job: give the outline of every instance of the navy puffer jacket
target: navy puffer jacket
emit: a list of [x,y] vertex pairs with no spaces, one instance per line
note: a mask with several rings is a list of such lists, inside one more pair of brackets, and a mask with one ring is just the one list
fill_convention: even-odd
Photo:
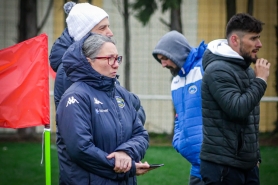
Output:
[[[116,79],[103,76],[94,70],[88,62],[81,49],[86,37],[70,46],[63,58],[63,65],[68,77],[73,83],[66,91],[62,97],[57,109],[56,119],[57,121],[57,144],[59,161],[60,177],[60,184],[83,185],[99,185],[103,184],[108,185],[133,185],[137,184],[135,163],[142,160],[148,147],[148,133],[144,128],[130,100],[130,93],[116,83]],[[115,159],[106,159],[107,155],[116,151],[125,151],[132,159],[132,169],[126,173],[115,173],[113,169],[115,165]]]
[[[62,64],[62,58],[65,52],[68,48],[74,41],[70,36],[68,32],[68,31],[67,27],[63,32],[61,36],[57,39],[53,45],[49,58],[51,67],[56,73],[56,77],[54,87],[54,97],[55,107],[57,108],[58,105],[62,95],[68,89],[72,83],[68,78],[64,70],[64,68]],[[141,102],[138,96],[130,92],[129,92],[131,97],[130,98],[134,106],[143,125],[145,124],[146,117],[144,109],[141,105]]]
[[65,52],[68,48],[74,41],[70,36],[68,32],[68,31],[67,27],[63,32],[61,36],[55,41],[51,50],[49,58],[51,68],[56,72],[56,77],[54,87],[54,97],[55,107],[57,108],[59,102],[61,98],[61,97],[66,90],[72,83],[67,77],[64,71],[64,69],[62,63],[62,58]]

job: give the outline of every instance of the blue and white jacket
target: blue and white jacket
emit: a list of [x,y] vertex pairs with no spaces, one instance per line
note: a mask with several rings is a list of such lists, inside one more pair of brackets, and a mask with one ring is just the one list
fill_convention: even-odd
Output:
[[201,178],[200,171],[200,160],[199,156],[202,142],[202,115],[201,92],[201,83],[204,71],[202,65],[202,56],[205,51],[207,46],[203,41],[197,48],[193,48],[189,54],[183,66],[179,72],[179,75],[173,78],[171,86],[172,95],[173,103],[175,108],[176,114],[174,130],[173,147],[184,157],[192,164],[191,175]]

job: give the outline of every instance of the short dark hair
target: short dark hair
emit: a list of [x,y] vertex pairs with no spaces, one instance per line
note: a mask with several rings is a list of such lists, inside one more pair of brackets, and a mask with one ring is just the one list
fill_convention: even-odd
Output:
[[238,13],[231,17],[231,18],[227,24],[226,29],[226,38],[228,38],[233,31],[239,31],[251,33],[259,33],[263,30],[262,25],[264,25],[264,23],[252,16],[246,13]]

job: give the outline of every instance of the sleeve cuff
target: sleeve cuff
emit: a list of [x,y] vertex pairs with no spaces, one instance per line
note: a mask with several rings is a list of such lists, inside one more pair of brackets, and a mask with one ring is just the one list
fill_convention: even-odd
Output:
[[267,83],[264,79],[260,77],[255,77],[262,80],[267,84]]

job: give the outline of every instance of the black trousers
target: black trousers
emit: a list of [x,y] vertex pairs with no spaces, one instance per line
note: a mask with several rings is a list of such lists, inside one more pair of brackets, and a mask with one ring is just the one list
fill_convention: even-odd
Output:
[[205,185],[258,185],[260,184],[259,177],[259,169],[256,165],[253,169],[249,170],[243,170],[241,169],[228,166],[221,165],[214,163],[202,160],[201,161],[200,170],[202,178],[203,182],[204,181]]

